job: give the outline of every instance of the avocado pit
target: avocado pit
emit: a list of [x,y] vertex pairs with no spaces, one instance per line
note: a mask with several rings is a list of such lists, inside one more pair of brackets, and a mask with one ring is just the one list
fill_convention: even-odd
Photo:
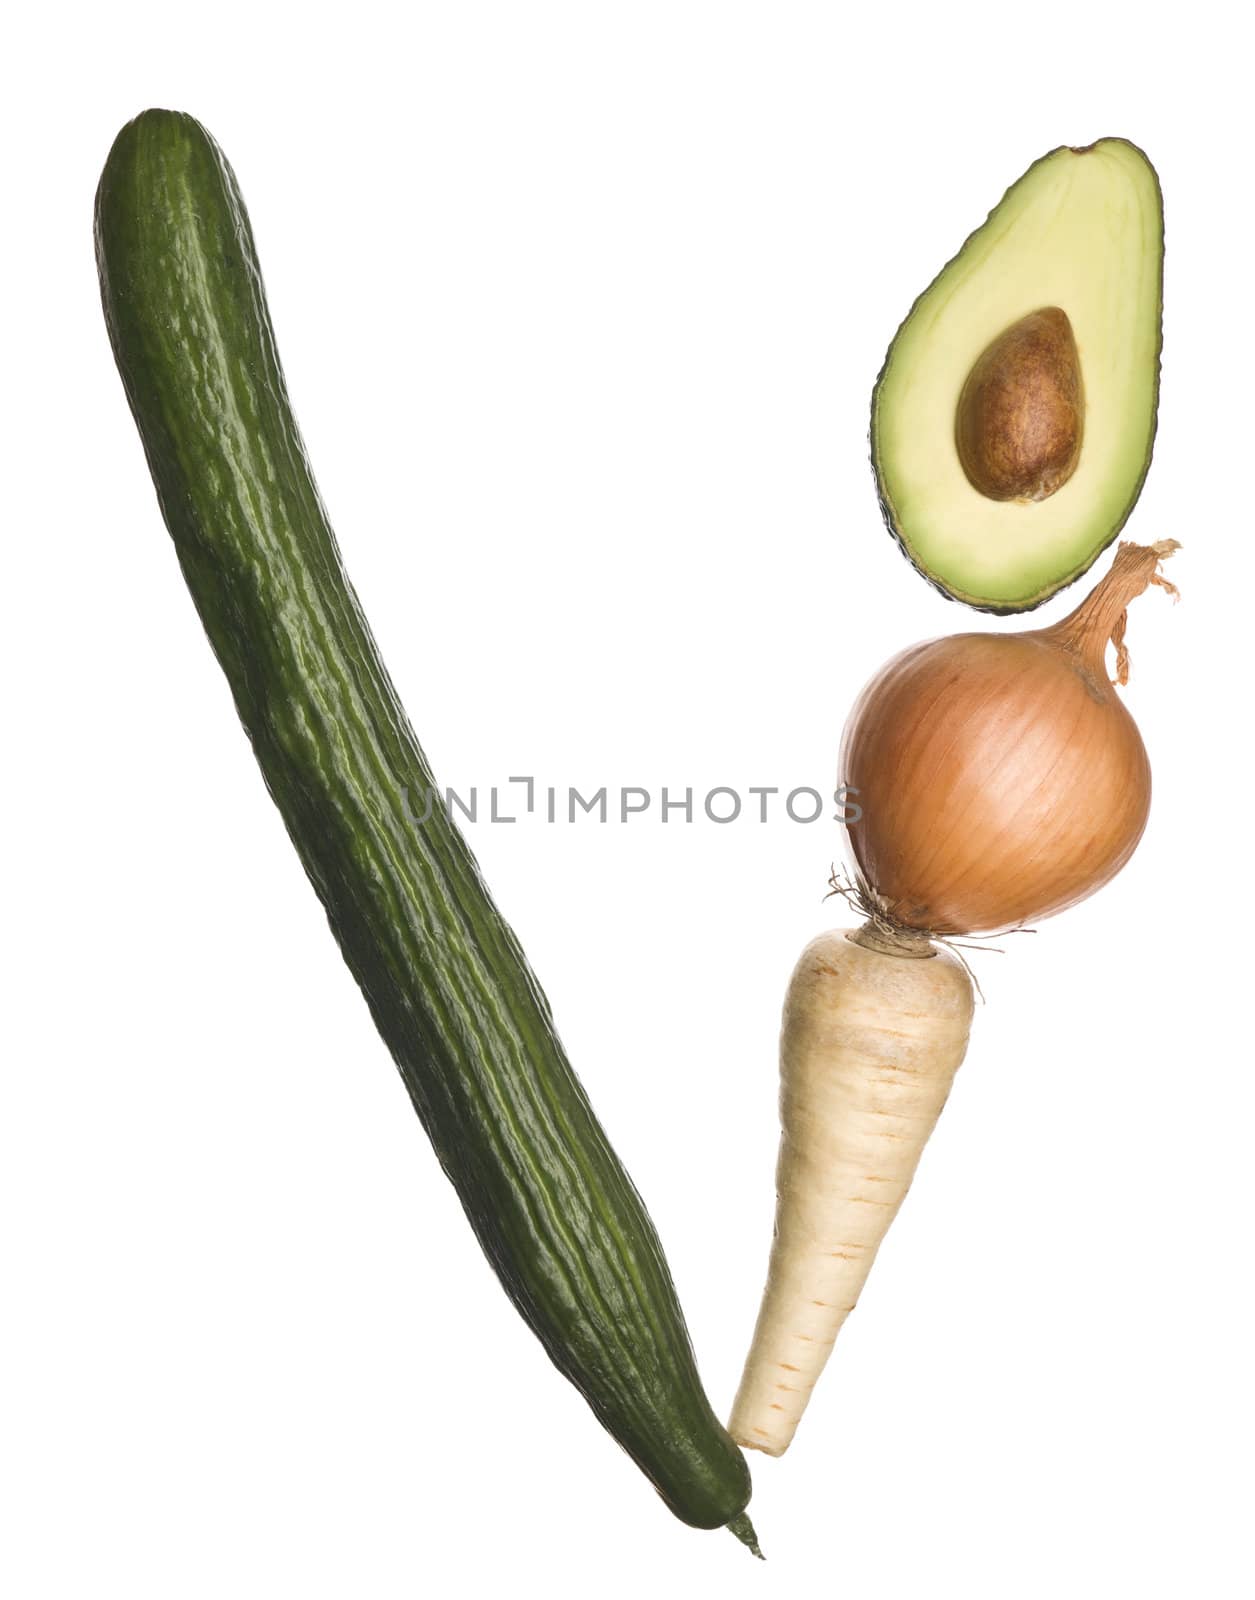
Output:
[[964,384],[956,411],[955,440],[960,462],[972,487],[994,501],[1042,501],[1055,493],[1071,478],[1080,457],[1084,426],[1084,398],[1079,356],[1070,320],[1062,309],[1052,305],[1027,314],[1002,332],[978,357]]

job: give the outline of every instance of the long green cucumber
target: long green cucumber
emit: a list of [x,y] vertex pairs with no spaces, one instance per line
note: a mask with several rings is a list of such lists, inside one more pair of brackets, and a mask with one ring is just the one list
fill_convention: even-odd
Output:
[[182,569],[270,791],[434,1147],[502,1284],[555,1362],[683,1521],[702,1528],[729,1525],[748,1543],[749,1470],[704,1396],[676,1293],[652,1223],[570,1068],[539,984],[484,886],[470,850],[441,805],[421,822],[414,801],[436,787],[346,576],[304,452],[281,373],[250,227],[233,172],[209,134],[190,116],[154,109],[125,126],[111,149],[96,196],[96,243],[104,309],[114,353]]

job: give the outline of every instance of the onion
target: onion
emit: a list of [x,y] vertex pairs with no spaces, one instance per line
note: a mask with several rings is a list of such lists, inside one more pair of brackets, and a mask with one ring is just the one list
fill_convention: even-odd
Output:
[[1127,683],[1129,661],[1123,642],[1127,604],[1152,583],[1176,592],[1159,574],[1159,561],[1179,546],[1170,540],[1149,547],[1122,542],[1110,571],[1076,611],[1049,628],[1010,634],[968,633],[917,644],[888,662],[862,693],[849,718],[842,743],[841,777],[862,813],[847,831],[863,884],[888,922],[940,935],[1003,931],[1053,914],[1085,898],[1112,878],[1130,857],[1143,831],[1150,806],[1150,768],[1141,735],[1106,674],[1107,642],[1117,647],[1117,683]]

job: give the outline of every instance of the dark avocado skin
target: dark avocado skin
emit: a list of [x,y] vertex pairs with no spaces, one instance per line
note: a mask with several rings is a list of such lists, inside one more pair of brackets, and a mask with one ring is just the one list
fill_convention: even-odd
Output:
[[873,388],[870,407],[869,456],[883,522],[905,558],[924,579],[947,600],[956,600],[975,610],[994,615],[1017,615],[1036,609],[1086,573],[1121,532],[1137,502],[1151,464],[1157,434],[1162,342],[1163,266],[1162,232],[1159,256],[1158,317],[1159,336],[1153,382],[1152,422],[1145,460],[1126,507],[1105,541],[1096,548],[1087,560],[1042,593],[1016,604],[997,604],[980,601],[949,587],[917,559],[904,533],[886,491],[877,453],[877,420],[880,391],[898,339],[931,289],[962,257],[970,243],[1022,183],[1039,167],[1066,149],[1082,155],[1099,144],[1113,142],[1130,146],[1142,157],[1154,177],[1162,216],[1162,189],[1155,169],[1139,146],[1130,141],[1110,135],[1083,147],[1057,146],[1034,162],[1007,190],[982,223],[968,235],[963,244],[918,295],[892,340]]
[[[111,150],[97,191],[96,242],[105,316],[117,362],[182,569],[268,787],[432,1143],[503,1286],[552,1359],[684,1522],[709,1529],[729,1523],[749,1501],[749,1470],[705,1398],[675,1290],[652,1223],[571,1070],[538,982],[484,886],[468,846],[438,803],[425,823],[414,819],[434,783],[348,581],[307,462],[280,369],[248,219],[232,171],[208,133],[190,116],[153,109],[124,127]],[[432,1328],[432,1364],[459,1336],[455,1317]]]

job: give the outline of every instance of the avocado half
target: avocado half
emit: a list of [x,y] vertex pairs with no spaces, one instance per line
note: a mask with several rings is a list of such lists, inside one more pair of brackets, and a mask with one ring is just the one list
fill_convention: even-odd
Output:
[[[1107,138],[1084,148],[1060,147],[1032,165],[914,304],[891,345],[873,394],[871,428],[872,462],[886,524],[916,568],[945,594],[980,610],[1006,614],[1032,609],[1083,574],[1119,532],[1136,502],[1150,462],[1156,426],[1161,340],[1163,232],[1161,192],[1155,171],[1141,150],[1124,139]],[[998,498],[976,486],[960,452],[961,412],[990,353],[1011,347],[1024,360],[1025,339],[1015,329],[1033,329],[1035,314],[1059,311],[1070,326],[1083,411],[1065,481],[1040,496]]]

